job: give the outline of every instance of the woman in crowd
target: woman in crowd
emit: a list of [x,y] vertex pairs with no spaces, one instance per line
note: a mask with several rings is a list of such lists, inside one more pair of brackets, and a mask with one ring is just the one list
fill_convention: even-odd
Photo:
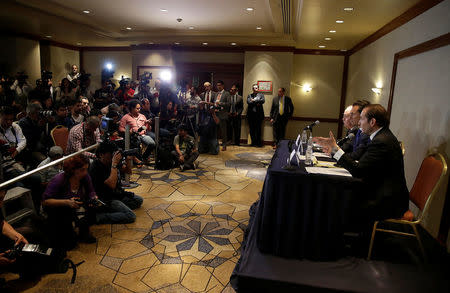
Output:
[[66,78],[65,78],[61,81],[61,85],[55,89],[55,101],[59,101],[67,99],[71,99],[75,97],[75,89],[73,88],[73,84]]
[[[95,213],[88,205],[89,201],[97,198],[91,179],[88,173],[89,159],[82,155],[78,155],[66,160],[63,166],[63,172],[55,176],[49,183],[43,195],[43,206],[48,216],[48,220],[51,231],[52,243],[55,247],[61,247],[69,250],[75,247],[77,240],[87,243],[93,243],[97,240],[90,234],[89,229],[90,223],[94,222]],[[79,229],[79,234],[77,239],[72,223],[75,222]],[[79,213],[82,207],[86,209],[84,217],[79,218]]]

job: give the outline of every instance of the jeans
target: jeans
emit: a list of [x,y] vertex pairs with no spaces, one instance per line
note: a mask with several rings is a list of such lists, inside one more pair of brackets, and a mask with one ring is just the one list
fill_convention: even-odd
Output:
[[207,153],[211,154],[216,155],[219,153],[219,144],[217,138],[207,138],[203,136],[200,136],[199,149],[199,153]]
[[132,210],[139,208],[142,204],[143,198],[134,194],[133,196],[126,196],[120,200],[112,200],[108,205],[105,211],[100,212],[96,214],[96,222],[99,224],[121,224],[132,223],[136,220],[136,216]]
[[148,158],[151,152],[154,148],[156,145],[155,141],[148,135],[143,135],[139,136],[139,141],[145,145],[147,146],[146,150],[142,156],[144,160]]

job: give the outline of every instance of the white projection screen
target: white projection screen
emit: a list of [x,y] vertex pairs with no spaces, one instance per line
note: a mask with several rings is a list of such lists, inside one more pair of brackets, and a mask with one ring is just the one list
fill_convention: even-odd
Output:
[[[408,187],[411,189],[421,163],[428,150],[436,148],[448,159],[450,152],[449,140],[450,126],[450,45],[442,47],[397,60],[398,64],[393,99],[391,118],[391,131],[404,143],[406,151],[405,156],[405,171]],[[432,208],[432,216],[426,220],[425,225],[427,230],[435,237],[437,236],[445,197],[445,190],[441,191],[439,196]]]

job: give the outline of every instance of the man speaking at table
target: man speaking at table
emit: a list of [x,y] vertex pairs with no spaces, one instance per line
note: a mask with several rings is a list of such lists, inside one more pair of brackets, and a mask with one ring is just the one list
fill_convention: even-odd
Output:
[[368,224],[375,220],[390,218],[400,218],[408,208],[409,197],[404,174],[404,165],[402,153],[398,140],[392,133],[389,128],[389,120],[387,112],[384,107],[378,104],[373,104],[365,107],[361,114],[359,125],[363,133],[369,135],[369,140],[366,151],[362,155],[358,161],[352,158],[350,154],[343,151],[336,143],[334,136],[331,131],[329,138],[318,137],[313,140],[322,146],[324,151],[331,154],[338,162],[341,166],[348,170],[355,178],[361,178],[365,184],[365,189],[366,194],[362,195],[366,198],[360,208],[356,213],[358,216],[358,222],[363,225]]

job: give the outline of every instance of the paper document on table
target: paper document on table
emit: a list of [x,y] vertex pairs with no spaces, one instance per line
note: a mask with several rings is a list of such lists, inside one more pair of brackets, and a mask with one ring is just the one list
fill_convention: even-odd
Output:
[[331,158],[331,156],[325,153],[315,152],[313,152],[313,155],[316,157],[318,157]]
[[342,168],[332,168],[312,167],[305,167],[306,171],[311,174],[321,174],[328,175],[345,176],[352,177],[352,176],[346,169]]

